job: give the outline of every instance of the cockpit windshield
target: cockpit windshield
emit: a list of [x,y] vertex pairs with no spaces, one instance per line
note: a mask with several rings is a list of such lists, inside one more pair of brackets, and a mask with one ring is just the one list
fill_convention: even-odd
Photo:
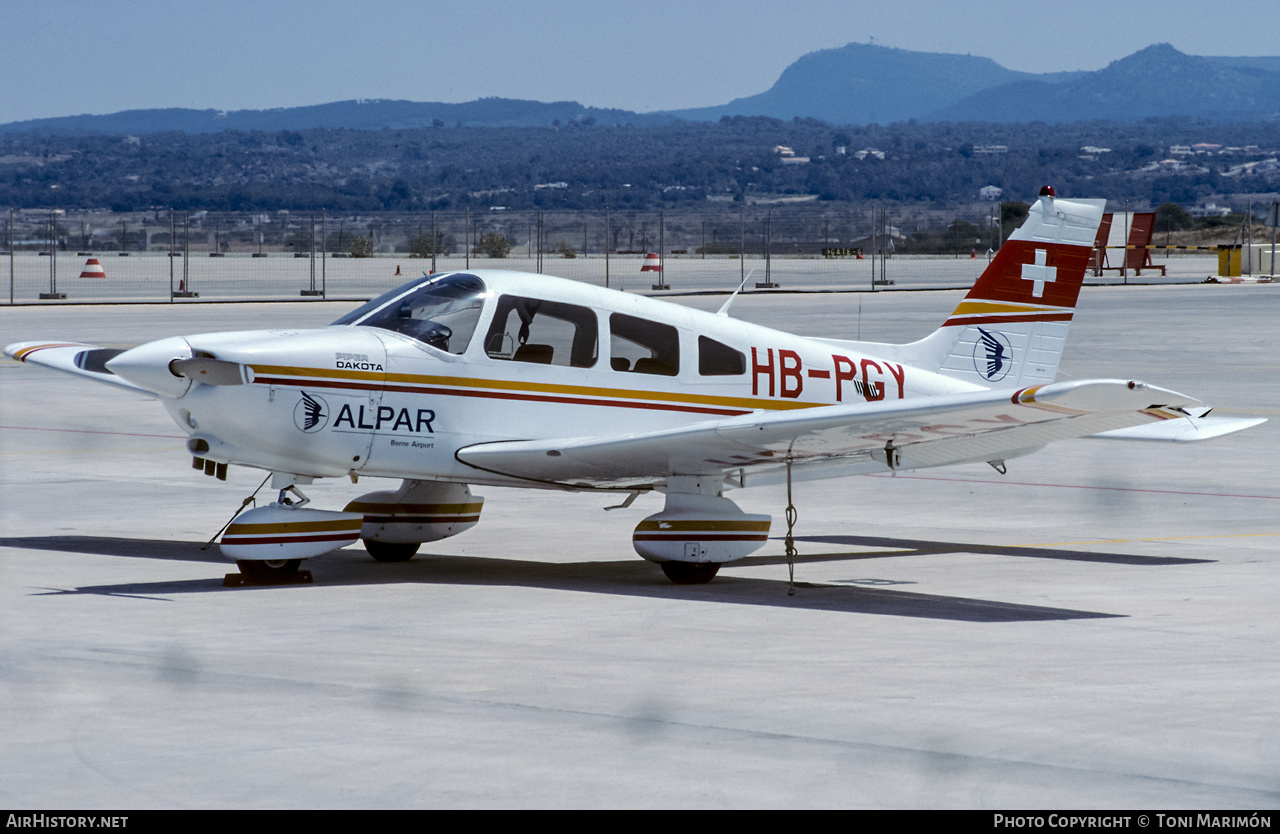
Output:
[[332,324],[371,326],[402,333],[440,350],[455,354],[464,353],[478,324],[486,295],[486,286],[477,276],[464,273],[451,273],[443,275],[426,277],[401,286],[374,299]]

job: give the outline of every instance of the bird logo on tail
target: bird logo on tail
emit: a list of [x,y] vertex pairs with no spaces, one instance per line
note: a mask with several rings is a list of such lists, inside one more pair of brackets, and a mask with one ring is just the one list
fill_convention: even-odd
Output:
[[[1012,363],[1011,347],[1006,337],[1002,333],[988,331],[978,326],[980,338],[975,344],[974,356],[975,368],[982,377],[990,381],[998,381],[1008,374]],[[984,356],[979,356],[980,349]]]

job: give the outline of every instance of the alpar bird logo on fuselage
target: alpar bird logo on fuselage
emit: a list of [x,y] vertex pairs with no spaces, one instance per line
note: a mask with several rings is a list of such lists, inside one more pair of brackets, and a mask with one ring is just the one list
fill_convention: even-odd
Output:
[[[311,433],[323,428],[324,421],[327,421],[328,412],[323,400],[303,390],[301,394],[301,399],[295,409],[295,422],[303,432]],[[297,419],[301,410],[301,422]]]

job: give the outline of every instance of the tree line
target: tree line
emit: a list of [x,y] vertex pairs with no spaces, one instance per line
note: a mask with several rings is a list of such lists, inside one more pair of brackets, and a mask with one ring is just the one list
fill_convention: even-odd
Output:
[[[446,128],[149,134],[140,136],[9,134],[0,135],[0,205],[22,209],[102,207],[122,212],[161,208],[242,211],[325,209],[350,212],[470,209],[644,209],[688,207],[709,201],[746,202],[796,197],[831,202],[947,203],[974,200],[985,185],[1002,187],[1005,199],[1032,199],[1042,184],[1052,183],[1063,196],[1100,197],[1152,207],[1168,203],[1190,205],[1216,194],[1266,192],[1280,187],[1278,172],[1265,168],[1232,176],[1229,168],[1239,158],[1196,158],[1189,171],[1145,172],[1140,169],[1167,154],[1170,145],[1212,141],[1223,145],[1254,146],[1255,159],[1275,153],[1275,125],[1265,123],[1221,125],[1180,120],[1150,120],[1136,124],[1097,122],[1069,124],[897,123],[886,126],[836,126],[813,119],[780,120],[763,117],[726,117],[718,123],[681,122],[651,127],[597,126],[581,122],[537,128]],[[1104,153],[1082,154],[1084,146],[1106,147]],[[994,144],[1006,147],[1005,153],[981,153]]]

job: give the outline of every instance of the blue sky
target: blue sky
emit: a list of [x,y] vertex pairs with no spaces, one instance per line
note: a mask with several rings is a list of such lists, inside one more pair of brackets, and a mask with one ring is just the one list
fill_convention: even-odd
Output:
[[1279,55],[1280,3],[1276,0],[1078,0],[1074,2],[919,2],[915,0],[791,0],[784,2],[549,0],[533,3],[468,0],[405,2],[311,0],[306,3],[234,0],[197,4],[136,0],[113,2],[0,0],[0,123],[35,118],[158,107],[237,109],[294,106],[357,98],[384,98],[458,102],[486,96],[556,100],[642,111],[718,104],[766,90],[786,66],[807,52],[861,41],[913,50],[981,55],[1023,71],[1095,70],[1153,43],[1165,42],[1196,55]]

